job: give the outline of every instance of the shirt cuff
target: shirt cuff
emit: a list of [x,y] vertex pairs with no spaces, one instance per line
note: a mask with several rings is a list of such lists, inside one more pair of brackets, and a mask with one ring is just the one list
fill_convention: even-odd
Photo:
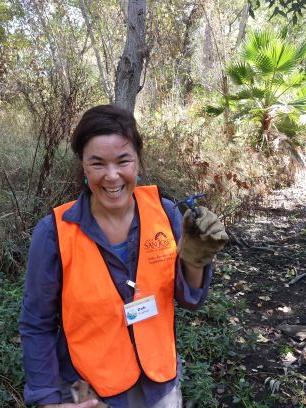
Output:
[[203,280],[201,288],[194,288],[189,285],[184,275],[184,268],[180,261],[178,262],[176,280],[176,290],[175,297],[178,303],[183,307],[190,309],[196,309],[200,307],[206,298],[208,293],[209,287],[212,277],[212,269],[211,264],[205,265],[203,272]]
[[24,390],[24,398],[27,405],[35,404],[39,405],[52,404],[57,404],[61,403],[61,394],[58,388],[50,387],[40,388],[39,390],[35,390],[31,389],[26,383]]

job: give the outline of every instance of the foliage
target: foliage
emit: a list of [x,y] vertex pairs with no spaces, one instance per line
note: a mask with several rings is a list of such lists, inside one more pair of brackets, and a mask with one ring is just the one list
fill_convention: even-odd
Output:
[[182,357],[183,367],[183,378],[182,387],[185,398],[198,403],[200,407],[217,407],[217,402],[213,395],[213,391],[215,387],[215,381],[213,377],[212,371],[214,363],[218,361],[223,361],[234,344],[235,332],[228,324],[229,313],[233,308],[233,303],[225,296],[219,292],[213,291],[209,300],[201,309],[196,312],[191,312],[179,309],[177,311],[177,340],[178,350]]
[[[286,154],[276,159],[270,159],[248,147],[249,138],[257,132],[254,124],[245,122],[240,124],[233,143],[229,143],[223,133],[221,121],[200,116],[192,109],[177,109],[169,103],[157,110],[154,117],[148,117],[143,125],[142,130],[145,135],[146,165],[146,172],[142,175],[143,183],[156,183],[160,185],[163,193],[173,199],[181,199],[185,196],[198,192],[205,192],[205,204],[218,213],[223,215],[223,219],[228,223],[232,222],[246,212],[251,212],[253,207],[269,189],[275,186],[275,182],[285,184],[288,179],[288,172],[284,172]],[[291,165],[289,160],[288,170]]]
[[22,400],[22,392],[24,377],[21,361],[21,352],[17,324],[19,317],[21,301],[22,287],[21,282],[9,283],[5,280],[4,275],[0,272],[0,361],[0,403],[1,407],[5,407],[14,406],[18,408],[24,407]]
[[[297,24],[298,20],[302,18],[303,14],[303,10],[305,9],[305,0],[264,0],[264,1],[272,11],[270,17],[271,19],[275,16],[279,15],[285,18],[290,20],[293,24]],[[250,0],[250,9],[249,11],[251,16],[255,19],[254,11],[258,9],[261,4],[261,0]]]
[[235,384],[234,389],[235,387],[235,393],[233,399],[233,403],[236,404],[240,404],[241,407],[246,408],[268,408],[268,405],[255,402],[254,399],[254,395],[253,390],[251,385],[245,378],[241,377],[240,377],[239,381]]
[[[265,108],[271,117],[277,103],[281,108],[270,122],[302,146],[305,127],[298,122],[305,105],[304,71],[298,64],[304,51],[293,53],[297,47],[289,44],[303,37],[304,27],[289,28],[284,48],[282,35],[259,36],[232,74],[240,91],[231,93],[227,87],[225,65],[230,58],[236,58],[237,34],[255,23],[242,18],[245,2],[241,0],[201,1],[173,0],[165,2],[148,2],[147,38],[150,54],[143,92],[139,95],[136,115],[144,135],[147,170],[142,175],[143,183],[159,183],[164,194],[176,200],[194,192],[206,192],[204,203],[218,213],[227,224],[246,214],[251,214],[264,195],[273,187],[280,187],[294,179],[294,168],[290,157],[282,153],[269,159],[249,146],[258,144],[258,126],[247,118],[253,117],[259,124]],[[68,150],[69,136],[80,113],[88,107],[111,100],[116,66],[124,44],[125,18],[124,2],[113,0],[84,0],[89,20],[87,26],[78,1],[62,0],[29,1],[25,0],[0,1],[0,158],[1,166],[0,187],[0,268],[2,272],[0,284],[0,405],[6,408],[13,406],[22,407],[22,373],[17,325],[21,295],[22,279],[31,232],[38,218],[47,213],[52,206],[70,199],[77,190],[75,175],[77,168]],[[235,339],[240,328],[229,323],[238,306],[226,295],[215,290],[208,301],[197,313],[177,310],[178,345],[183,358],[183,392],[186,397],[197,402],[199,406],[215,407],[219,386],[223,384],[223,367],[236,348]],[[240,399],[238,406],[264,408],[264,404],[254,403],[252,386],[240,371],[236,377],[231,377],[233,394]],[[274,16],[272,22],[267,21],[261,7],[256,11],[255,24],[267,26],[274,24],[286,25],[287,21]],[[232,125],[230,138],[225,134],[223,121],[212,116],[225,110],[229,110],[228,125]],[[222,94],[222,106],[201,110],[204,101],[207,107],[218,94]],[[98,70],[96,48],[99,52],[102,70]],[[187,87],[199,82],[192,92]],[[229,268],[221,272],[229,275]],[[259,41],[267,42],[257,47]]]
[[[300,65],[305,58],[306,50],[306,42],[298,46],[289,43],[280,33],[265,30],[250,32],[242,48],[240,61],[232,63],[228,66],[228,73],[234,84],[238,85],[240,89],[235,93],[230,94],[223,98],[223,106],[206,108],[207,114],[218,114],[228,106],[236,113],[236,117],[247,119],[251,118],[260,124],[261,130],[256,145],[266,149],[270,149],[270,140],[273,127],[285,130],[284,122],[287,121],[287,125],[293,122],[292,126],[288,130],[289,134],[293,134],[301,113],[305,111],[306,102],[305,95],[305,84],[306,76]],[[281,115],[283,122],[277,120]]]

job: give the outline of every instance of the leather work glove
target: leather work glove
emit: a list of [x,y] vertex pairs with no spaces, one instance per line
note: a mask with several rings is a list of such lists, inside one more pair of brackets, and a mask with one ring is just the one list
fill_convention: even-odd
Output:
[[[96,399],[98,400],[99,398],[95,392],[86,381],[81,380],[77,380],[71,387],[71,392],[74,402],[74,403],[78,404],[86,401]],[[100,402],[94,407],[99,408],[108,408],[108,405],[102,402],[103,401],[98,401]]]
[[215,254],[221,250],[222,250],[229,238],[225,231],[224,225],[219,220],[216,214],[210,211],[205,207],[200,206],[194,210],[188,209],[185,213],[183,219],[183,233],[178,245],[178,251],[180,258],[188,264],[200,269],[211,262]]

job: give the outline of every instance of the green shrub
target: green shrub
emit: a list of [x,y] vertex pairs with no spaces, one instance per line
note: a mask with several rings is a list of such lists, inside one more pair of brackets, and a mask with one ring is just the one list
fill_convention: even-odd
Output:
[[199,407],[209,407],[213,408],[217,406],[217,402],[213,395],[216,384],[212,374],[214,364],[225,360],[233,348],[235,343],[236,331],[233,326],[229,324],[230,313],[233,309],[234,305],[227,296],[220,292],[216,291],[212,291],[207,302],[196,312],[180,309],[176,312],[177,343],[178,351],[182,358],[183,368],[182,391],[185,400],[191,400],[197,403]]

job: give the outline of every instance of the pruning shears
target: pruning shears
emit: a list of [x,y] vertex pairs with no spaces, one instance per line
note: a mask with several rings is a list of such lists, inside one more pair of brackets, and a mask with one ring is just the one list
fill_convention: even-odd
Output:
[[199,209],[197,205],[197,199],[204,197],[206,195],[203,193],[198,193],[200,194],[196,194],[189,196],[183,200],[176,202],[177,203],[173,206],[175,207],[181,204],[183,204],[189,208],[191,210],[193,218],[197,218],[200,214]]

